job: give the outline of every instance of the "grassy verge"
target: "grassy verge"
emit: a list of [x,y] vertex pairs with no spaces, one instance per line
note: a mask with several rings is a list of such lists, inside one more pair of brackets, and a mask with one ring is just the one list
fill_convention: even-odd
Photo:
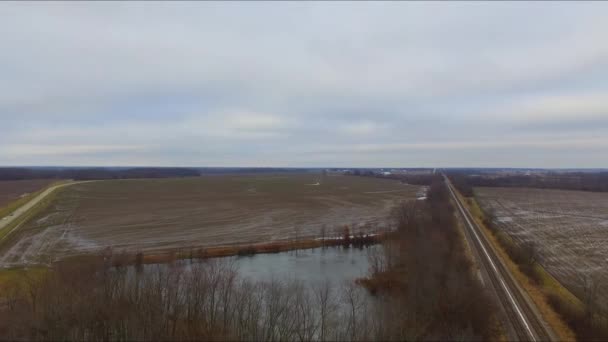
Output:
[[[43,210],[46,209],[55,198],[59,192],[63,190],[63,188],[59,188],[52,192],[43,199],[20,217],[14,221],[10,224],[4,227],[0,232],[0,251],[2,245],[8,241],[8,235],[15,229],[20,225],[28,221],[34,217],[38,214]],[[61,183],[53,183],[53,185],[57,185]],[[45,191],[48,187],[39,192]],[[37,196],[39,193],[36,193]]]
[[[485,222],[487,222],[484,213],[474,198],[468,197],[462,201],[467,206],[475,221],[483,230],[486,236],[512,274],[536,305],[545,320],[551,327],[561,341],[572,341],[576,340],[576,335],[563,316],[563,312],[558,312],[552,302],[556,300],[575,311],[583,311],[582,303],[543,268],[538,264],[534,264],[533,268],[525,273],[522,270],[507,251],[513,249],[514,243],[508,235],[489,228]],[[458,196],[462,198],[459,193]]]
[[33,284],[37,282],[50,272],[50,268],[42,267],[15,267],[17,268],[1,269],[0,267],[0,309],[8,305],[14,305],[14,300],[16,296],[21,293],[22,294]]
[[31,193],[16,200],[9,203],[9,204],[2,208],[0,208],[0,218],[6,217],[8,215],[27,203],[31,200],[45,191],[48,187],[44,187],[46,188],[41,189],[37,192]]
[[0,219],[5,217],[19,208],[37,196],[45,190],[43,189],[33,193],[31,193],[16,200],[11,202],[4,207],[0,208]]
[[0,289],[10,283],[18,284],[28,278],[32,278],[39,277],[45,274],[49,271],[49,268],[43,267],[31,267],[25,268],[17,267],[19,268],[0,269]]
[[9,203],[5,206],[0,209],[0,219],[8,215],[16,210],[20,207],[24,205],[31,200],[42,193],[49,188],[53,186],[59,185],[68,182],[66,181],[58,181],[50,184],[35,192],[22,197],[13,201]]

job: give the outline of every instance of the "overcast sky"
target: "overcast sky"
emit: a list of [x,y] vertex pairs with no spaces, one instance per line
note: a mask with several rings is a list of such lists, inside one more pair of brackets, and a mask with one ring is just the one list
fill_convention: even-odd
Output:
[[315,167],[322,166],[394,167],[439,166],[520,167],[608,167],[608,3],[444,3],[275,3],[160,3],[42,3],[1,3],[0,13],[0,165],[257,166]]

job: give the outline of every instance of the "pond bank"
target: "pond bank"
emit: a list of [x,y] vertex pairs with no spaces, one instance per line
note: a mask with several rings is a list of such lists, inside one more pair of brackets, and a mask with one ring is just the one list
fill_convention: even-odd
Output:
[[374,245],[380,243],[391,236],[392,232],[381,232],[368,234],[346,235],[337,237],[315,238],[304,238],[297,240],[281,240],[269,242],[206,247],[187,247],[145,252],[140,251],[128,252],[123,251],[118,253],[108,250],[102,253],[85,255],[77,255],[66,258],[62,262],[68,262],[86,259],[97,259],[101,257],[106,260],[110,260],[113,266],[137,265],[170,263],[180,260],[195,260],[224,257],[239,256],[251,256],[259,254],[271,254],[291,251],[312,249],[324,247],[362,247]]
[[243,244],[227,246],[182,248],[159,252],[152,252],[148,253],[140,252],[134,254],[127,257],[127,260],[120,260],[129,264],[153,264],[170,262],[182,259],[202,259],[235,256],[249,256],[259,254],[270,254],[290,251],[311,249],[323,247],[333,247],[337,246],[350,247],[361,247],[376,244],[380,242],[387,237],[388,233],[350,235],[346,237],[310,238],[296,240],[287,240],[250,244]]
[[347,248],[339,246],[321,247],[304,250],[295,250],[271,254],[267,253],[248,256],[232,256],[203,259],[179,260],[171,264],[165,263],[141,265],[140,267],[134,266],[127,266],[131,270],[145,273],[155,273],[158,269],[179,268],[187,272],[194,268],[207,263],[223,265],[228,269],[236,271],[242,279],[246,279],[254,283],[265,282],[280,282],[289,284],[297,283],[309,288],[325,285],[327,283],[336,288],[347,283],[351,283],[366,276],[370,268],[370,253],[375,253],[381,246],[377,244],[352,248]]

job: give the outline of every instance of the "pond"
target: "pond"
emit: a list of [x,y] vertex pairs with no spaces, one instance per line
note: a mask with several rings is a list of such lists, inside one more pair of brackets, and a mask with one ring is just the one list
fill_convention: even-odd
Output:
[[265,281],[273,279],[280,280],[296,280],[313,284],[323,282],[327,280],[336,285],[362,277],[366,275],[370,266],[368,254],[382,247],[379,245],[372,245],[361,249],[357,248],[330,247],[293,251],[271,254],[261,254],[245,257],[231,257],[241,276],[256,281]]
[[[308,286],[323,283],[328,281],[335,286],[339,286],[347,282],[366,276],[370,267],[369,254],[379,251],[382,247],[378,244],[359,248],[346,248],[339,246],[264,254],[257,254],[250,256],[237,256],[213,258],[208,260],[224,262],[235,268],[242,279],[248,279],[254,282],[269,282],[273,280],[290,282],[296,281]],[[155,272],[159,268],[164,269],[169,264],[150,264],[144,266],[144,272]],[[202,261],[181,260],[176,263],[187,270],[193,265]],[[135,268],[130,266],[130,272],[135,272]]]

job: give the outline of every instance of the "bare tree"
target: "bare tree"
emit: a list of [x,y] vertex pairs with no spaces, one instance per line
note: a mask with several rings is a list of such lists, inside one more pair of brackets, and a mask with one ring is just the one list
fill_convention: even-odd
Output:
[[538,249],[536,243],[533,241],[526,241],[521,244],[520,248],[522,256],[522,261],[525,265],[529,267],[533,267],[538,260]]
[[596,318],[601,309],[599,301],[600,294],[603,292],[605,285],[602,281],[599,272],[588,271],[580,274],[578,278],[578,283],[582,290],[582,296],[585,312],[585,323],[589,326],[593,326]]
[[294,227],[294,241],[296,246],[295,247],[294,251],[297,256],[298,253],[298,249],[299,251],[298,244],[300,238],[301,228],[298,224],[295,224]]
[[328,332],[331,328],[332,324],[331,318],[334,314],[336,309],[336,305],[334,301],[334,296],[330,282],[327,280],[315,286],[314,292],[315,298],[315,303],[318,309],[319,331],[319,341],[326,341],[328,337]]
[[326,246],[326,225],[324,224],[322,224],[320,228],[320,236],[322,243],[322,247],[325,248]]
[[346,325],[346,335],[345,337],[352,341],[358,340],[357,339],[359,332],[358,320],[359,316],[359,312],[361,304],[361,294],[353,283],[349,283],[344,285],[342,292],[343,299],[347,306]]

